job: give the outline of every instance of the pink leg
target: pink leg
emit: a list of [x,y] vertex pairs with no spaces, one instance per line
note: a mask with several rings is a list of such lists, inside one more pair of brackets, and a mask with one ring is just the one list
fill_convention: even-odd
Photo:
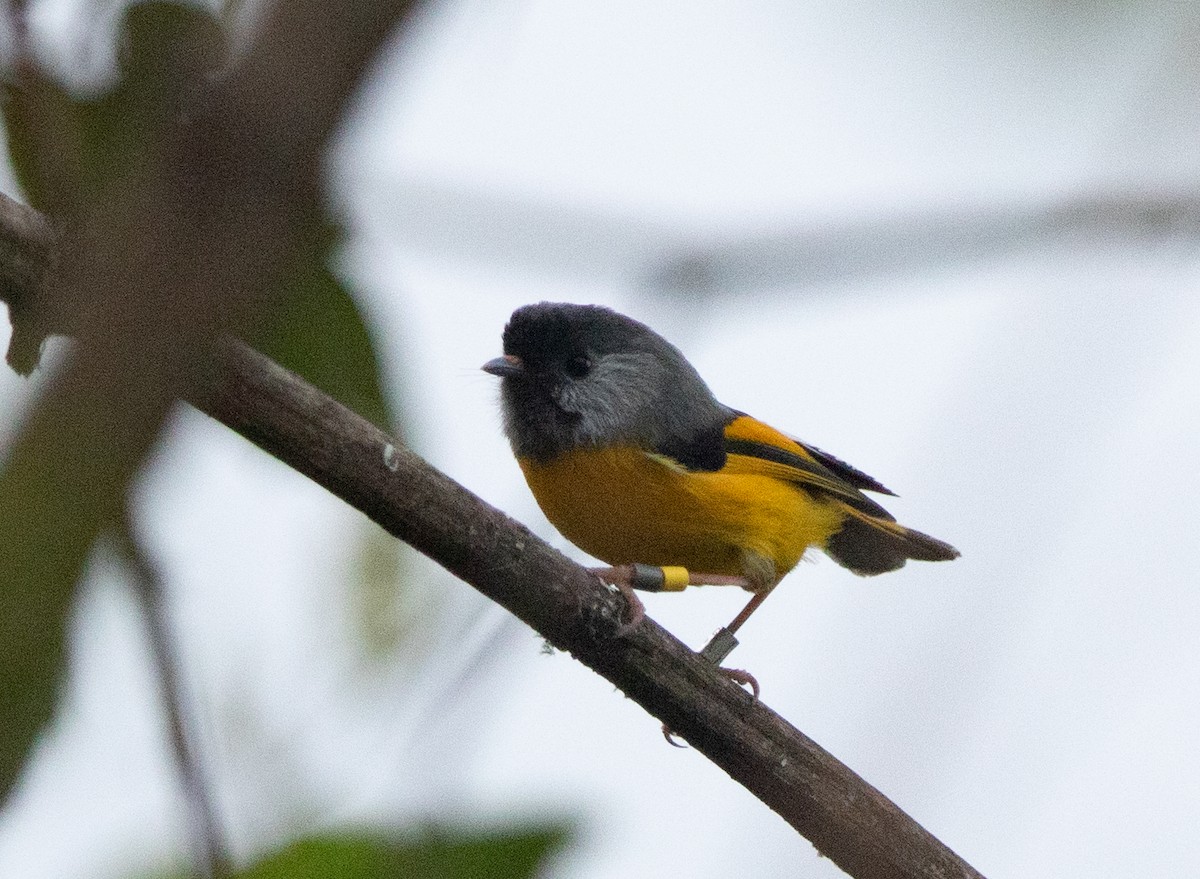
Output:
[[776,584],[773,583],[762,591],[755,593],[747,604],[743,609],[726,628],[730,633],[735,633],[762,604],[766,599],[774,588]]
[[[740,686],[750,686],[754,699],[759,699],[760,687],[755,677],[746,670],[721,667],[720,663],[737,644],[734,634],[766,599],[776,584],[772,584],[766,588],[756,592],[739,614],[712,639],[700,655],[716,664],[719,672]],[[613,567],[590,569],[603,582],[615,586],[626,599],[628,618],[619,628],[618,637],[625,635],[639,624],[645,617],[645,608],[635,591],[635,586],[652,591],[661,588],[661,580],[645,579],[646,571],[656,570],[645,566],[621,565]],[[732,585],[754,591],[754,586],[748,578],[741,576],[695,573],[689,572],[688,585]],[[675,738],[673,733],[664,723],[662,730],[664,737],[671,746],[683,747]]]
[[740,613],[725,627],[717,632],[701,652],[701,656],[715,663],[723,673],[737,684],[751,686],[754,698],[758,699],[760,692],[759,684],[752,674],[745,670],[724,668],[720,665],[737,644],[737,640],[734,634],[764,602],[776,585],[776,581],[760,591],[756,592]]
[[[612,567],[588,569],[605,583],[615,586],[626,600],[628,618],[622,625],[619,635],[627,634],[645,618],[645,608],[634,589],[657,591],[662,588],[662,569],[653,566],[635,565],[621,565]],[[753,588],[746,577],[729,575],[694,573],[689,572],[688,585],[732,585],[747,589]]]

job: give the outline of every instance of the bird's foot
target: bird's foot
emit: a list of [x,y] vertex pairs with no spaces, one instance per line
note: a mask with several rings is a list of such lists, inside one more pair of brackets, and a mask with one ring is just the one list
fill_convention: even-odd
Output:
[[[755,701],[759,699],[761,690],[756,678],[746,670],[723,667],[720,664],[737,645],[737,639],[728,628],[721,628],[698,655],[716,666],[716,671],[739,686],[748,686]],[[668,725],[662,724],[662,733],[667,742],[675,747],[686,747],[678,741],[673,730]]]
[[644,605],[635,592],[635,565],[622,565],[614,567],[588,569],[607,586],[615,588],[623,597],[626,603],[626,618],[618,624],[615,637],[625,637],[641,623],[646,615]]
[[755,677],[746,670],[722,667],[718,667],[718,671],[735,683],[742,686],[749,686],[753,700],[758,701],[760,694],[760,687]]
[[739,685],[749,686],[755,699],[759,699],[760,691],[759,684],[752,674],[745,670],[728,668],[719,665],[739,643],[729,627],[724,627],[717,632],[699,654],[704,659],[712,663],[718,667],[718,671]]
[[[755,677],[746,670],[718,667],[716,671],[739,686],[749,686],[752,697],[756,702],[760,695],[760,687]],[[674,747],[683,748],[688,747],[678,739],[676,734],[665,722],[660,729],[667,743]]]

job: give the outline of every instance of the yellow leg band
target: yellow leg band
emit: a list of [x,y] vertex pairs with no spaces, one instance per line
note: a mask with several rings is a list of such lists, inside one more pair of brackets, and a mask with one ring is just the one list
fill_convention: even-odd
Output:
[[663,573],[664,579],[662,590],[670,592],[677,591],[683,591],[689,584],[689,573],[687,569],[679,566],[663,566],[661,569]]

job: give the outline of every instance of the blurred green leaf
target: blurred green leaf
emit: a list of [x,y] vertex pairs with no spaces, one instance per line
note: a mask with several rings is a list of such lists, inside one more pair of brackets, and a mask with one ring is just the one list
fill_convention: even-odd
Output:
[[376,350],[368,328],[352,296],[330,268],[330,261],[340,241],[342,231],[330,225],[326,230],[319,245],[299,257],[278,296],[269,323],[248,340],[255,347],[384,430],[394,433],[398,421],[384,394]]
[[186,119],[186,102],[225,61],[227,49],[223,24],[206,9],[156,0],[127,7],[120,30],[119,77],[113,88],[94,100],[78,100],[89,203],[105,196],[112,186],[122,184],[128,175],[156,153],[162,139],[174,124]]
[[[6,573],[6,582],[0,592],[0,803],[20,774],[32,742],[51,716],[56,701],[59,675],[63,664],[66,619],[76,573],[72,558],[82,555],[80,540],[90,544],[91,534],[67,533],[62,536],[64,545],[51,558],[35,557],[41,547],[35,542],[5,548],[2,568]],[[35,482],[23,481],[0,499],[0,515],[28,516],[30,504],[39,503],[45,488]],[[38,569],[39,577],[7,576],[8,571]],[[17,522],[2,530],[20,535],[23,529]]]
[[[0,752],[0,804],[18,775],[34,740],[52,716],[64,663],[66,622],[77,579],[97,534],[116,514],[130,468],[122,457],[129,454],[125,445],[98,443],[96,425],[110,424],[113,416],[107,400],[92,397],[75,406],[68,414],[53,409],[54,401],[40,408],[20,436],[0,477]],[[88,470],[87,490],[77,490],[79,471]],[[60,449],[69,449],[72,459],[64,462]]]
[[[205,11],[189,6],[154,1],[129,8],[122,28],[121,76],[110,91],[96,98],[76,97],[31,65],[21,64],[19,81],[4,83],[2,107],[14,169],[31,203],[60,223],[72,220],[145,161],[186,103],[188,94],[224,56],[225,39],[219,22]],[[0,679],[0,800],[18,775],[33,740],[52,715],[63,663],[66,618],[82,563],[99,528],[113,513],[115,500],[123,495],[123,469],[106,470],[105,455],[80,447],[73,453],[97,467],[95,485],[83,493],[61,485],[62,461],[46,460],[40,450],[58,447],[53,438],[22,436],[23,456],[9,461],[0,481]],[[387,430],[395,424],[382,392],[375,353],[366,327],[351,297],[329,269],[328,260],[339,236],[333,231],[299,260],[267,336],[272,355]],[[31,319],[22,339],[23,363],[32,369],[43,331]],[[79,423],[102,424],[124,414],[101,410],[75,413]],[[26,521],[60,523],[52,533],[23,525]]]
[[85,176],[80,128],[81,103],[39,68],[27,64],[22,66],[20,78],[7,78],[3,84],[2,110],[10,157],[15,176],[30,205],[48,215],[68,220],[75,218],[82,196]]
[[145,161],[168,129],[179,117],[186,99],[226,58],[225,35],[220,22],[204,9],[156,0],[128,7],[120,27],[119,75],[112,87],[98,97],[74,96],[32,63],[21,64],[19,75],[3,83],[3,113],[14,171],[29,203],[58,222],[72,220]]
[[[104,401],[94,400],[95,410],[73,412],[74,461],[64,462],[48,451],[64,447],[62,434],[49,435],[46,425],[26,427],[6,464],[0,483],[0,797],[5,796],[20,772],[33,741],[52,715],[64,659],[66,620],[81,567],[98,531],[115,513],[130,468],[123,449],[86,447],[97,426],[132,413],[113,413]],[[3,112],[14,170],[30,202],[61,225],[79,218],[96,197],[142,163],[180,107],[186,92],[223,52],[224,38],[214,18],[192,7],[149,2],[129,9],[124,20],[121,77],[108,93],[96,99],[74,96],[26,58],[14,65],[15,78],[3,83]],[[30,309],[13,310],[16,366],[33,368],[44,330]],[[95,478],[82,492],[63,474],[78,469],[78,461],[92,468]],[[57,523],[52,530],[31,523]]]
[[568,835],[563,826],[471,836],[449,831],[439,831],[408,842],[389,841],[381,838],[351,837],[309,839],[297,842],[235,875],[230,879],[527,879],[535,874],[549,856],[562,846]]

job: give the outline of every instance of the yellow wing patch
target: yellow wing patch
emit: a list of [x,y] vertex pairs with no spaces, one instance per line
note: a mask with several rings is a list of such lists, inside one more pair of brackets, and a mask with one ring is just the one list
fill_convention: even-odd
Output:
[[813,455],[806,447],[781,432],[754,418],[742,415],[734,419],[725,429],[725,447],[729,456],[725,469],[731,472],[760,474],[791,483],[807,490],[838,499],[858,510],[872,516],[892,519],[884,508],[867,497],[853,485],[841,478]]
[[816,459],[800,443],[769,425],[750,416],[742,415],[736,418],[725,427],[724,433],[726,440],[743,440],[775,447],[797,455],[810,462],[816,463]]

